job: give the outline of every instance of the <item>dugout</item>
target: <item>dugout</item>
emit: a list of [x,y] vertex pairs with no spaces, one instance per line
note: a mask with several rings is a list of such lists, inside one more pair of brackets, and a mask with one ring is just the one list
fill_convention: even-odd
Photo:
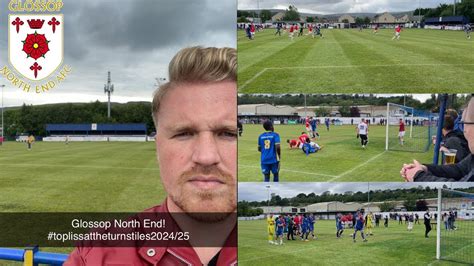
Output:
[[469,19],[467,17],[463,16],[450,16],[446,17],[436,17],[426,18],[425,21],[425,25],[463,25],[469,23]]
[[46,124],[46,131],[48,136],[81,135],[81,136],[100,135],[133,135],[146,136],[147,132],[147,128],[146,124],[142,123],[109,124],[94,123],[90,124]]

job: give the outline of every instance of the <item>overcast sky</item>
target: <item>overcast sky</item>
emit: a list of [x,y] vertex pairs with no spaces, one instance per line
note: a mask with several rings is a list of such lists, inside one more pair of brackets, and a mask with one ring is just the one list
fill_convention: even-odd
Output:
[[326,182],[316,183],[270,183],[240,182],[238,188],[238,201],[261,201],[268,200],[268,190],[267,185],[270,185],[270,193],[274,193],[284,198],[290,198],[302,193],[308,194],[313,192],[317,195],[329,190],[332,193],[343,193],[347,191],[358,192],[358,191],[367,192],[369,186],[370,190],[399,189],[406,189],[420,186],[424,187],[429,186],[430,188],[441,187],[446,184],[448,188],[464,188],[473,187],[474,184],[466,182],[450,183],[435,182],[427,183],[422,182],[418,183],[397,183],[393,182],[389,183],[377,182],[368,183],[366,182],[362,183],[348,182],[330,183]]
[[327,14],[344,13],[352,13],[367,12],[371,13],[394,12],[410,11],[414,10],[420,6],[424,8],[435,7],[442,3],[453,3],[452,0],[446,1],[448,0],[293,0],[289,1],[281,0],[238,0],[238,9],[244,10],[249,9],[257,9],[258,7],[261,9],[286,9],[292,3],[300,12],[307,13]]
[[[65,20],[65,54],[64,63],[72,67],[72,73],[60,86],[45,94],[26,93],[12,86],[4,77],[0,75],[0,85],[5,83],[4,106],[16,106],[24,103],[31,104],[62,102],[88,102],[97,100],[106,101],[103,90],[107,77],[107,71],[111,71],[115,91],[111,100],[115,102],[122,102],[142,100],[150,101],[156,78],[167,77],[167,65],[174,54],[182,48],[195,45],[226,47],[236,47],[236,33],[235,29],[236,13],[236,0],[231,0],[91,0],[63,1],[64,5],[62,10]],[[10,68],[7,52],[8,20],[8,0],[0,0],[0,63],[0,68],[6,65]]]

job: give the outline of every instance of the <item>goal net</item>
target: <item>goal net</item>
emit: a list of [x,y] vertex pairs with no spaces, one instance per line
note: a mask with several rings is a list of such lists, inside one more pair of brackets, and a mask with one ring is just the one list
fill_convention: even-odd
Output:
[[473,265],[474,263],[474,194],[454,190],[442,189],[438,189],[438,200],[437,229],[437,259],[453,261]]
[[[436,134],[436,120],[431,114],[418,110],[412,107],[391,103],[387,103],[386,122],[386,150],[392,150],[414,152],[427,152],[432,144],[432,139]],[[405,132],[403,137],[403,141],[402,143],[399,136],[400,120],[405,124]]]

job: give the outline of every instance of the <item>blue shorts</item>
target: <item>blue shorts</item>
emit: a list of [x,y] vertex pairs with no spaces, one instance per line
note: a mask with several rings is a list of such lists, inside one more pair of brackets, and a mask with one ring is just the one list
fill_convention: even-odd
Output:
[[270,171],[274,174],[278,174],[279,172],[279,162],[275,162],[277,163],[269,164],[261,164],[262,173],[265,175],[269,174],[270,172]]
[[277,229],[276,236],[282,236],[283,234],[283,229]]

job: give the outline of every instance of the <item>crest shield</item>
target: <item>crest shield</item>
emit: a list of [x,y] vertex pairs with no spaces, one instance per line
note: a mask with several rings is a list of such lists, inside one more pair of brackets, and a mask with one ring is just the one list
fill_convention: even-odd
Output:
[[64,38],[64,23],[62,14],[26,14],[22,15],[18,14],[10,14],[8,22],[9,34],[8,42],[9,52],[9,62],[15,70],[26,78],[33,81],[39,81],[46,78],[55,72],[63,62]]

